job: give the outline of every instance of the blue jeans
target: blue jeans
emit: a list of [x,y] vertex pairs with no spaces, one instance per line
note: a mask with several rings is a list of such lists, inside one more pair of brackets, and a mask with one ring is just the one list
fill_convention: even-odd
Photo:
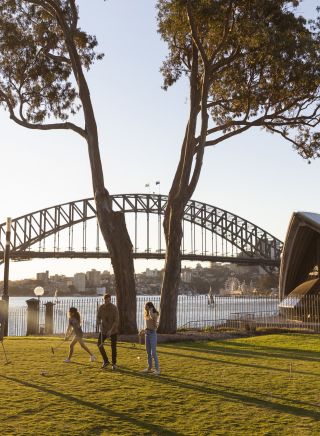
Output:
[[145,330],[145,337],[146,349],[148,360],[148,368],[151,369],[152,367],[152,359],[154,359],[155,368],[158,372],[159,368],[159,365],[157,353],[156,349],[157,343],[157,332],[154,330]]

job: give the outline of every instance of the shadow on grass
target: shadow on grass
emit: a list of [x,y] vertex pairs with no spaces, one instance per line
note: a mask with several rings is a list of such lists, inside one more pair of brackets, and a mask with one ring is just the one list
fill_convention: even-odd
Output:
[[[189,389],[195,392],[203,393],[209,395],[215,395],[223,398],[228,401],[239,403],[240,402],[249,405],[253,405],[262,408],[271,410],[282,413],[287,413],[295,416],[311,418],[316,421],[320,421],[320,411],[308,410],[304,408],[286,404],[282,404],[236,392],[231,392],[229,387],[221,389],[221,387],[213,388],[200,386],[195,384],[178,380],[177,378],[165,376],[159,376],[140,374],[128,369],[121,369],[121,372],[132,377],[138,377],[144,380],[145,383],[146,378],[155,382],[185,389]],[[283,401],[287,401],[286,399],[278,398]],[[313,407],[320,408],[312,404]]]
[[96,362],[82,363],[84,362],[74,361],[74,360],[67,363],[64,364],[70,366],[74,365],[88,368],[96,368],[96,365],[93,364]]
[[[205,347],[200,345],[199,347],[189,346],[187,343],[182,346],[177,346],[178,349],[211,354],[220,354],[240,357],[271,358],[280,358],[313,362],[317,362],[320,363],[320,353],[303,350],[279,348],[275,347],[259,346],[252,344],[240,344],[232,342],[222,342],[214,341],[217,343],[224,346],[224,348]],[[232,346],[243,347],[240,349],[228,348]],[[255,350],[247,349],[254,346]],[[287,351],[284,354],[283,351]],[[271,352],[268,353],[269,349]]]
[[[163,354],[186,358],[187,359],[191,359],[216,363],[227,365],[260,369],[277,372],[288,373],[288,368],[271,367],[266,365],[263,365],[239,362],[221,359],[212,357],[208,357],[198,356],[180,353],[173,352],[166,350],[167,351],[157,349],[158,354]],[[313,373],[309,371],[302,371],[292,370],[292,373],[311,376],[319,377],[320,373]],[[226,353],[222,352],[218,354],[224,355],[240,357],[238,354]],[[206,351],[207,354],[210,354],[210,351]],[[201,350],[192,350],[194,351],[199,351]],[[188,349],[188,351],[193,351],[189,349]],[[215,352],[211,352],[212,355]],[[254,357],[253,355],[249,357]],[[181,347],[178,348],[181,349]]]
[[153,435],[156,431],[158,434],[173,435],[182,435],[182,434],[162,427],[153,422],[149,424],[150,423],[145,422],[115,411],[111,409],[89,401],[86,401],[68,394],[67,394],[29,382],[10,376],[0,375],[0,378],[16,383],[20,385],[40,391],[50,395],[53,395],[62,399],[73,402],[85,407],[93,409],[120,420],[132,424],[145,430],[151,431]]
[[[232,387],[219,384],[211,382],[194,379],[190,378],[191,377],[186,378],[182,377],[173,377],[173,379],[184,380],[188,382],[199,383],[204,383],[208,384],[217,388],[223,388],[227,390],[232,390],[238,392],[248,393],[250,394],[264,396],[278,400],[296,404],[303,406],[319,408],[318,404],[305,402],[300,400],[283,397],[277,394],[262,392],[257,391],[248,389]],[[167,376],[168,379],[172,378]]]
[[13,415],[8,415],[4,417],[0,417],[0,420],[3,422],[8,423],[8,422],[20,419],[20,418],[25,416],[27,417],[35,413],[42,413],[42,411],[46,411],[48,408],[48,406],[46,404],[45,406],[34,408],[28,408],[22,411],[19,411],[19,413],[11,414]]
[[[236,348],[252,348],[252,347],[266,351],[276,352],[276,356],[280,352],[285,352],[285,354],[297,354],[301,355],[305,358],[314,359],[320,362],[320,352],[316,351],[304,350],[297,348],[293,348],[273,346],[264,345],[248,342],[243,343],[243,342],[231,340],[225,341],[214,341],[218,344],[226,346],[230,345]],[[292,333],[291,338],[296,337]],[[299,338],[301,337],[299,334]]]

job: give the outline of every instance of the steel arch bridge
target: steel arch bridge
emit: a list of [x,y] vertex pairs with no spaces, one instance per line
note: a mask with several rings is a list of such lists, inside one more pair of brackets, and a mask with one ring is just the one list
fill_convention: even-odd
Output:
[[[185,207],[183,223],[184,235],[181,248],[182,260],[188,260],[241,263],[245,264],[260,265],[267,269],[279,267],[283,243],[268,232],[247,220],[220,208],[201,202],[190,200]],[[11,220],[10,260],[25,260],[36,258],[103,258],[110,257],[106,247],[101,250],[100,244],[101,236],[96,219],[95,203],[93,197],[45,208]],[[165,255],[162,222],[168,197],[164,195],[150,194],[121,194],[112,196],[113,210],[125,213],[130,236],[133,243],[134,258],[155,259],[163,259]],[[87,226],[89,222],[95,223],[95,248],[91,250],[87,241],[89,233]],[[0,228],[0,259],[3,259],[6,233],[6,223],[1,223]],[[75,236],[74,229],[80,226],[81,249],[75,249]],[[141,229],[141,224],[138,219],[141,214],[146,218]],[[46,242],[50,238],[52,247],[48,250]],[[145,245],[143,250],[138,248],[142,239]],[[64,250],[61,243],[63,233],[65,248]]]

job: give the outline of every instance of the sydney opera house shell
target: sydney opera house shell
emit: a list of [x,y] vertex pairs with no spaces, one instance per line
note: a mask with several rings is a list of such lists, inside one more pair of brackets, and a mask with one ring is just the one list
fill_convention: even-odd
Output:
[[[320,215],[315,213],[305,212],[295,212],[292,217],[288,229],[282,255],[280,271],[280,298],[282,301],[280,307],[294,310],[293,309],[305,307],[310,304],[311,298],[313,302],[317,302],[318,297],[311,297],[320,295],[320,280],[319,276],[320,266]],[[318,316],[313,316],[309,313],[308,317],[318,318],[319,309],[312,304],[312,312],[316,312]]]

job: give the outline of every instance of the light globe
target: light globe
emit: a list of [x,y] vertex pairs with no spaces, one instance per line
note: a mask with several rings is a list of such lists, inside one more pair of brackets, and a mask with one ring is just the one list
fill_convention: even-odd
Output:
[[44,293],[44,288],[40,286],[39,286],[34,289],[34,293],[37,297],[41,297]]

